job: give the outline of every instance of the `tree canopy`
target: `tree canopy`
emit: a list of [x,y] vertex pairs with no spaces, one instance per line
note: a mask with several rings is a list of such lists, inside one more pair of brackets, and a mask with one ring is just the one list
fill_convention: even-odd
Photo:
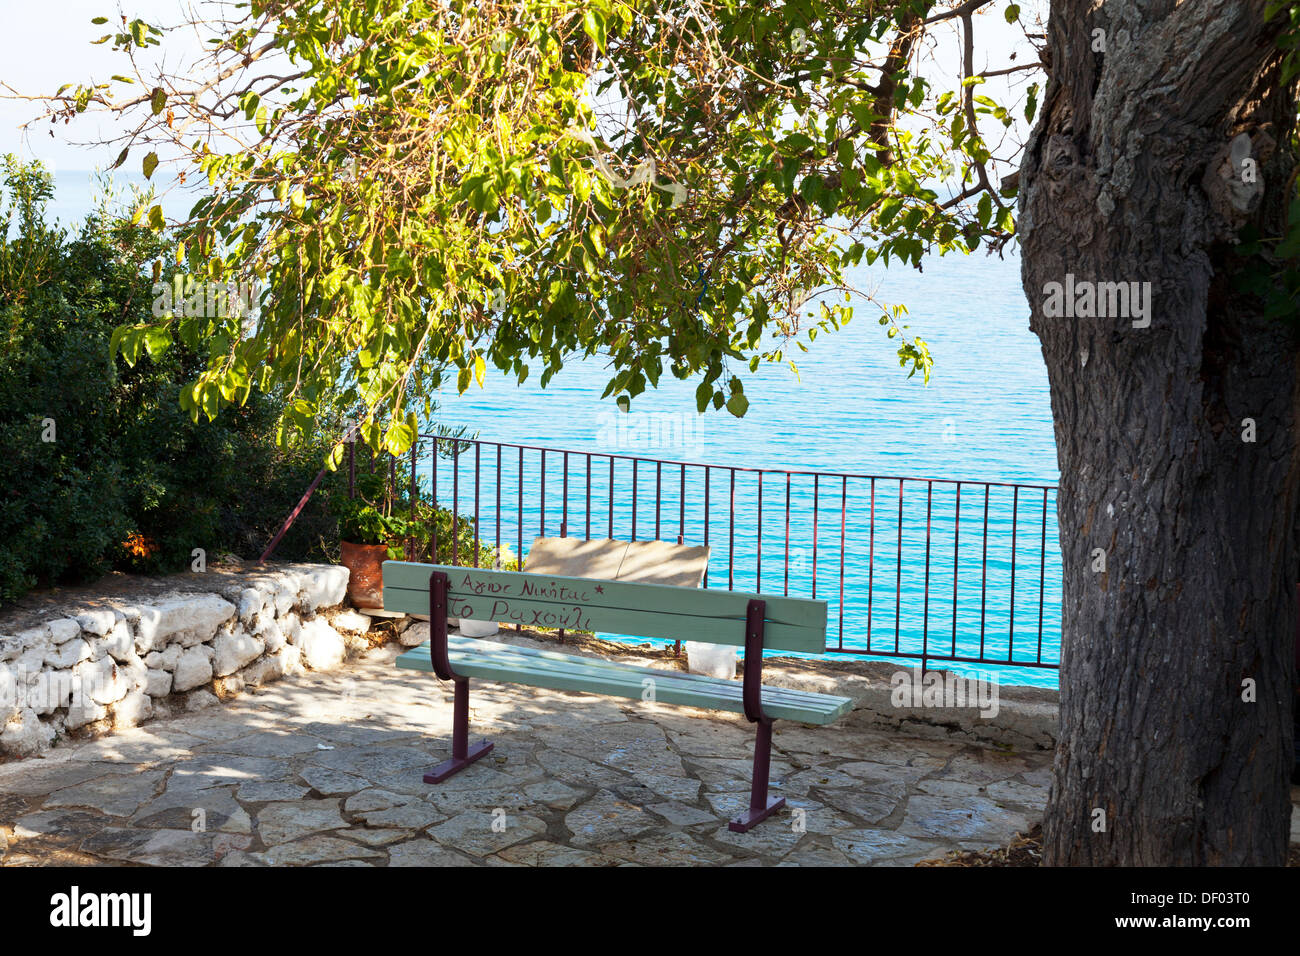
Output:
[[[363,435],[373,446],[404,451],[444,378],[463,391],[492,367],[545,383],[575,356],[609,362],[607,393],[623,407],[666,374],[698,381],[697,406],[745,414],[744,369],[795,360],[818,335],[850,320],[853,301],[872,303],[908,374],[931,373],[929,348],[901,321],[906,311],[853,287],[848,271],[860,262],[921,264],[924,255],[1004,245],[1013,233],[1014,176],[1001,184],[1019,144],[1005,142],[1014,115],[980,90],[987,77],[974,68],[974,29],[990,11],[1016,22],[1020,7],[976,1],[941,10],[927,0],[800,0],[780,6],[711,0],[666,3],[550,0],[484,4],[459,0],[253,0],[239,18],[201,20],[211,50],[193,70],[171,75],[140,64],[142,52],[171,40],[169,28],[126,18],[105,37],[132,67],[109,82],[69,85],[49,101],[53,118],[106,109],[121,119],[120,163],[140,163],[147,177],[168,162],[182,179],[205,175],[209,188],[176,230],[188,273],[217,283],[256,280],[263,292],[257,317],[181,308],[120,330],[115,342],[129,360],[177,341],[208,352],[207,366],[180,399],[191,414],[212,416],[256,389],[289,389],[284,438],[311,431],[330,393],[367,410]],[[919,47],[934,30],[960,25],[961,74],[949,87],[918,69]],[[136,210],[136,219],[165,229],[161,205]],[[1028,120],[1036,108],[1036,82],[1016,107]],[[1029,61],[993,71],[1034,73],[1040,65]]]

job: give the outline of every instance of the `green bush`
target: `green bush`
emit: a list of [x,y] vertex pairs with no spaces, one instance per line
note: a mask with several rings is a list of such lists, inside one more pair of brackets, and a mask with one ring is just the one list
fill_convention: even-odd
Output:
[[[151,318],[153,278],[171,279],[170,268],[154,273],[155,263],[176,261],[173,248],[154,233],[106,215],[93,215],[73,234],[48,226],[43,213],[52,191],[48,174],[8,157],[0,171],[0,605],[34,587],[89,580],[111,569],[146,572],[188,569],[193,549],[202,547],[210,560],[228,550],[246,559],[257,557],[319,469],[327,450],[328,438],[284,452],[273,442],[278,401],[255,392],[245,406],[224,412],[215,422],[194,423],[178,404],[179,389],[201,369],[198,356],[176,343],[156,359],[145,354],[132,368],[109,354],[112,329]],[[325,504],[343,489],[341,474],[332,473],[276,551],[277,559],[319,559],[337,539],[337,522]]]

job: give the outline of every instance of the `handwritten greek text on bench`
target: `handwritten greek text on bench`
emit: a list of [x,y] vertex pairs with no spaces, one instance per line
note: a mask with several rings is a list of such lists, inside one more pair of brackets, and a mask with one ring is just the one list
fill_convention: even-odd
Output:
[[[526,580],[521,582],[517,596],[523,598],[534,597],[546,600],[587,602],[590,598],[586,590],[577,590],[550,582],[546,585],[540,585]],[[476,595],[494,594],[511,595],[514,587],[514,582],[496,582],[488,580],[475,580],[470,574],[466,574],[460,589]]]
[[450,602],[450,616],[499,622],[508,622],[532,627],[563,628],[573,630],[591,630],[590,621],[582,606],[564,606],[553,609],[513,607],[508,600],[501,598],[491,598],[491,606],[486,614],[475,608],[487,608],[488,601],[471,603],[463,598],[453,597]]

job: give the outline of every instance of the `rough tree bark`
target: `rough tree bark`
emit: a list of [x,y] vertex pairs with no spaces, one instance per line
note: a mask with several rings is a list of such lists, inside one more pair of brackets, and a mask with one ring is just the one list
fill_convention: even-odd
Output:
[[[1021,171],[1022,278],[1049,373],[1061,478],[1058,509],[1065,571],[1061,684],[1061,736],[1045,823],[1045,862],[1057,865],[1151,865],[1282,864],[1288,840],[1297,555],[1294,535],[1300,468],[1296,445],[1297,345],[1289,322],[1260,318],[1260,305],[1232,289],[1231,238],[1249,221],[1275,237],[1284,230],[1287,184],[1295,165],[1286,143],[1296,115],[1295,90],[1280,89],[1276,26],[1264,23],[1264,0],[1053,1],[1048,36],[1049,87]],[[1069,282],[1151,282],[1150,325],[1131,314],[1082,317],[1053,316],[1048,284]],[[1242,699],[1247,680],[1255,682],[1255,702]]]

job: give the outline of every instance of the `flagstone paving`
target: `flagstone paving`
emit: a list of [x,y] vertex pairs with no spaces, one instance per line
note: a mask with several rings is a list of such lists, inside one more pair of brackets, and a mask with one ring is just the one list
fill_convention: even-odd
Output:
[[97,740],[58,746],[46,756],[0,765],[0,861],[5,865],[455,865],[544,866],[791,864],[910,864],[957,849],[988,848],[1004,842],[1039,819],[1049,783],[1048,752],[1010,753],[962,742],[904,737],[855,725],[853,715],[826,729],[777,723],[772,771],[775,792],[788,797],[788,810],[744,835],[728,832],[726,818],[746,805],[753,733],[742,717],[650,704],[479,682],[471,686],[471,733],[497,742],[492,755],[434,788],[421,782],[422,772],[447,756],[452,694],[429,675],[394,668],[395,649],[380,649],[343,671],[286,679],[223,705]]

